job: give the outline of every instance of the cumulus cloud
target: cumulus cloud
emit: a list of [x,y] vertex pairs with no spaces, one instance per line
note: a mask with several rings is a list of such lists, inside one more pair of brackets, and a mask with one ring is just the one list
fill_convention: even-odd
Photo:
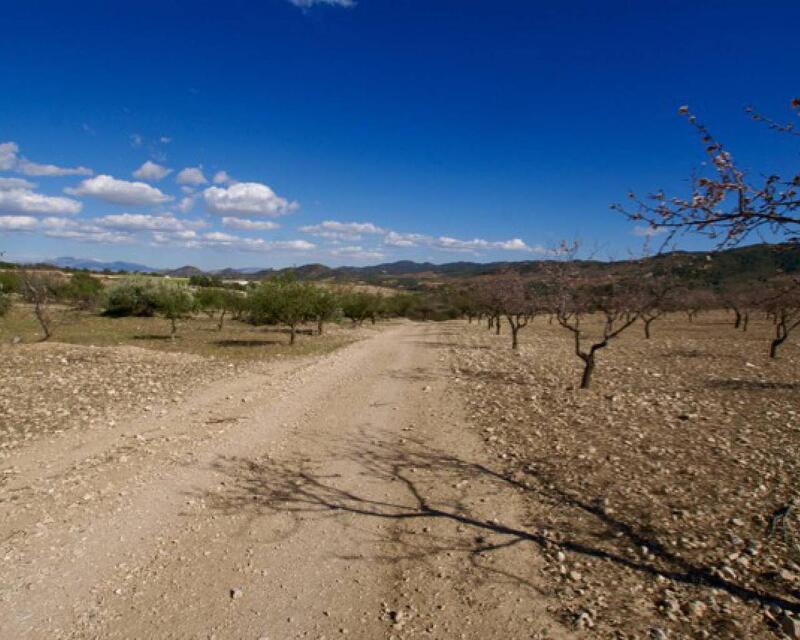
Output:
[[201,167],[188,167],[181,170],[176,176],[176,183],[183,185],[199,185],[206,184],[207,180],[204,175]]
[[482,239],[463,240],[447,237],[440,237],[435,239],[433,245],[439,248],[452,251],[475,252],[480,250],[497,249],[515,251],[532,251],[521,239],[514,239],[506,241],[489,241]]
[[61,167],[51,164],[42,164],[31,161],[19,155],[19,146],[13,142],[0,143],[0,170],[12,170],[25,175],[39,177],[52,177],[84,175],[87,176],[94,174],[92,170],[83,166],[71,168]]
[[226,171],[222,170],[215,173],[213,177],[213,184],[224,185],[230,184],[234,182],[232,178],[228,175]]
[[182,198],[177,206],[178,210],[183,213],[189,213],[193,207],[195,202],[195,197],[191,196],[186,196]]
[[302,251],[315,249],[316,245],[304,240],[290,240],[288,241],[276,241],[268,243],[269,247],[274,249],[295,250],[300,250]]
[[33,183],[23,179],[17,178],[0,178],[0,190],[21,189],[33,189],[36,185]]
[[47,231],[43,235],[49,237],[73,240],[81,242],[110,244],[127,244],[134,243],[135,239],[129,234],[85,227],[75,229],[59,229]]
[[271,221],[260,221],[235,217],[222,217],[222,226],[242,230],[249,230],[253,231],[258,230],[273,230],[279,228],[280,225]]
[[0,170],[5,171],[11,170],[15,165],[17,161],[17,156],[19,149],[18,145],[13,142],[6,142],[4,143],[0,143]]
[[109,203],[133,205],[152,205],[164,203],[174,199],[156,188],[143,182],[135,182],[117,179],[109,175],[102,174],[92,178],[83,180],[78,187],[65,189],[65,192],[71,195],[95,197]]
[[37,229],[39,221],[35,218],[30,216],[0,216],[0,231],[31,231]]
[[39,219],[29,216],[0,216],[0,231],[19,232],[37,231],[42,232],[45,237],[74,240],[82,242],[87,242],[112,244],[131,243],[135,241],[134,237],[127,233],[107,230],[93,224],[64,218],[50,217]]
[[258,252],[267,252],[276,250],[291,251],[305,251],[313,249],[317,246],[304,240],[269,241],[259,238],[249,238],[218,231],[213,231],[202,234],[197,234],[190,232],[159,232],[153,233],[153,243],[157,245],[168,245],[194,249],[211,248],[218,248],[237,251]]
[[124,213],[120,214],[102,216],[93,220],[96,225],[106,228],[129,231],[178,231],[205,226],[202,221],[182,220],[169,215],[157,215]]
[[385,245],[403,248],[406,247],[413,247],[430,244],[433,239],[432,237],[421,234],[411,233],[400,233],[391,231],[386,234],[383,241]]
[[154,181],[159,181],[171,173],[173,170],[148,160],[141,165],[138,169],[134,171],[132,175],[139,180]]
[[358,260],[380,260],[385,258],[385,254],[375,249],[366,249],[361,246],[344,246],[333,249],[329,252],[331,256],[348,258]]
[[332,240],[340,240],[351,241],[360,240],[363,234],[386,234],[385,230],[371,223],[344,222],[332,221],[328,220],[316,225],[308,225],[298,228],[301,232],[310,234]]
[[70,168],[61,167],[50,164],[39,164],[23,158],[16,163],[16,171],[25,175],[39,177],[84,176],[89,176],[94,173],[91,169],[82,166]]
[[68,198],[48,196],[34,192],[29,188],[17,188],[13,188],[0,190],[0,212],[32,214],[69,215],[76,214],[81,211],[82,205],[79,201]]
[[221,215],[228,214],[240,214],[262,216],[277,216],[286,214],[296,210],[300,206],[295,202],[291,202],[279,196],[268,186],[260,183],[248,182],[240,182],[226,188],[220,187],[209,187],[202,192],[206,207],[210,212]]

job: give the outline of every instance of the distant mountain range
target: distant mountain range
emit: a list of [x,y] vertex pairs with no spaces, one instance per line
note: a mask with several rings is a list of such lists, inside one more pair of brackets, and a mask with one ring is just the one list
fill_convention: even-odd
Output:
[[43,263],[62,268],[77,269],[84,269],[94,271],[131,272],[154,273],[160,270],[133,262],[118,261],[106,262],[90,259],[85,259],[70,257],[59,257],[54,259],[43,261]]
[[[61,257],[43,263],[63,268],[97,271],[157,273],[174,277],[188,277],[206,274],[233,280],[256,280],[291,271],[301,280],[329,280],[341,282],[359,281],[413,289],[445,281],[462,280],[496,274],[511,268],[524,276],[532,278],[545,274],[546,260],[480,263],[466,261],[440,264],[401,261],[362,267],[330,267],[320,264],[310,264],[286,269],[230,268],[213,271],[206,271],[190,265],[171,270],[162,270],[135,263],[121,261],[107,262],[66,257]],[[777,273],[800,273],[800,244],[757,244],[715,252],[692,252],[676,251],[657,255],[643,259],[608,262],[589,260],[576,261],[587,278],[603,275],[674,271],[709,284],[718,284],[722,282],[771,278]]]

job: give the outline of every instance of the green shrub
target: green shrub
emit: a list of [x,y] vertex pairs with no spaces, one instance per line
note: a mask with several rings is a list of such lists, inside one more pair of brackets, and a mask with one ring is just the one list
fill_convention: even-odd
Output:
[[19,293],[21,292],[21,282],[18,274],[10,270],[3,271],[0,271],[0,290],[4,291],[6,294]]
[[106,300],[105,314],[114,317],[134,316],[141,317],[151,317],[156,314],[158,306],[158,286],[156,282],[148,278],[132,277],[121,281],[110,288]]
[[104,290],[104,286],[100,280],[84,272],[76,272],[63,287],[61,293],[62,297],[78,308],[83,309],[92,309],[97,307],[101,304]]

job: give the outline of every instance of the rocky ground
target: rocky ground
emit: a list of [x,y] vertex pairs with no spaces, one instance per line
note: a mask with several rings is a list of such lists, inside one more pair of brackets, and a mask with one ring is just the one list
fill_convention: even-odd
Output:
[[525,531],[545,550],[549,591],[558,599],[561,619],[597,638],[749,638],[800,637],[800,526],[793,511],[772,531],[773,518],[797,496],[800,444],[800,348],[787,344],[776,362],[765,358],[769,327],[764,321],[744,333],[733,330],[724,314],[711,314],[689,324],[683,316],[663,320],[653,325],[653,339],[645,341],[638,326],[600,353],[597,374],[590,391],[575,390],[581,369],[570,339],[561,328],[541,318],[523,332],[520,352],[511,352],[509,336],[497,336],[473,325],[453,338],[452,370],[469,406],[469,414],[496,455],[509,481],[517,482],[528,500],[529,524]]
[[30,440],[76,428],[100,429],[113,428],[120,419],[142,412],[162,411],[164,403],[179,402],[187,390],[229,375],[236,375],[244,365],[186,354],[165,353],[134,347],[97,347],[70,345],[59,343],[37,343],[0,346],[0,426],[0,456],[8,457],[10,451]]

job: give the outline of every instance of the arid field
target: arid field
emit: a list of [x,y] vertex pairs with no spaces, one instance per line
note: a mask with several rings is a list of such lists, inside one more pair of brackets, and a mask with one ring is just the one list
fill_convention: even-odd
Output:
[[797,611],[800,582],[800,538],[791,518],[785,529],[772,516],[789,502],[798,470],[797,344],[787,344],[777,361],[765,358],[771,324],[754,318],[747,332],[735,330],[725,312],[703,313],[691,323],[683,313],[655,321],[648,341],[638,325],[600,353],[591,390],[577,390],[581,367],[566,331],[542,316],[520,332],[520,350],[512,352],[506,325],[498,337],[482,323],[385,321],[359,328],[333,325],[324,337],[300,335],[292,352],[284,335],[233,322],[221,332],[200,316],[183,322],[176,340],[155,337],[166,327],[161,319],[74,317],[60,329],[63,342],[33,343],[25,307],[18,307],[5,330],[0,362],[2,583],[0,618],[5,637],[22,638],[314,638],[346,636],[362,638],[776,638],[787,628],[784,610]]

